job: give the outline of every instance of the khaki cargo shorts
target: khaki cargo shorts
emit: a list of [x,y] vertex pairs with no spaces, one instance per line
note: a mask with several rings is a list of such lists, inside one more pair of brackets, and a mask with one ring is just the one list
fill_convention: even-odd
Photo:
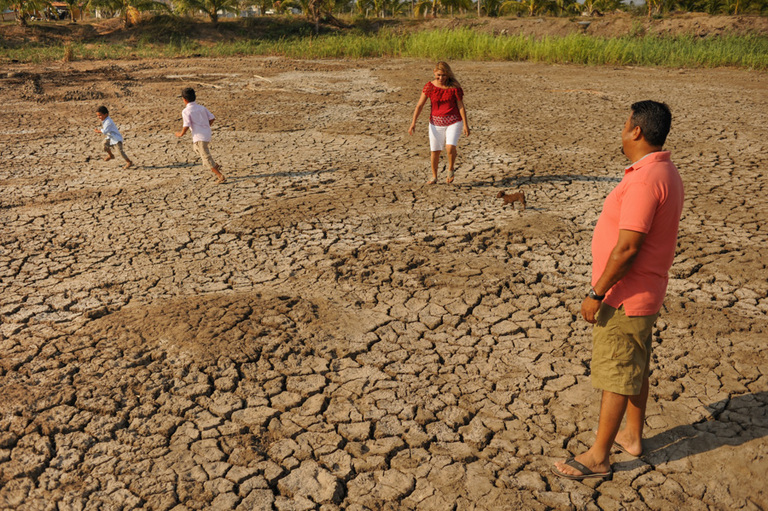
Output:
[[640,394],[644,378],[648,377],[651,353],[652,329],[659,314],[627,317],[622,306],[617,309],[602,303],[597,315],[597,322],[593,328],[593,344],[591,368],[591,376],[593,387],[627,396]]
[[201,158],[208,167],[212,169],[217,168],[217,166],[210,152],[209,147],[209,142],[203,141],[192,142],[194,150]]

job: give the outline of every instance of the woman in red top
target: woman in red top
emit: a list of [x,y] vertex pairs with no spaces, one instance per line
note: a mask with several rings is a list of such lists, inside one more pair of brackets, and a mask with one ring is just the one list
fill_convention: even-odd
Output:
[[444,62],[438,62],[434,70],[434,79],[425,85],[413,115],[413,120],[408,131],[412,136],[418,118],[427,100],[431,99],[431,111],[429,125],[432,179],[427,184],[433,184],[437,182],[438,165],[442,149],[446,148],[449,159],[449,165],[447,183],[452,183],[454,179],[454,167],[457,153],[456,146],[461,133],[468,136],[470,132],[463,102],[463,91],[448,64]]

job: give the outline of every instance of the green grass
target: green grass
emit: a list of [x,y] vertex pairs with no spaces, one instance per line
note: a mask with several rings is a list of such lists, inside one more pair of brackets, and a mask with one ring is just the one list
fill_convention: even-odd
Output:
[[[281,55],[293,58],[323,59],[389,57],[425,58],[435,60],[522,61],[594,65],[622,65],[676,67],[737,67],[761,70],[768,70],[768,37],[755,35],[737,35],[707,38],[693,36],[663,37],[645,35],[638,37],[628,36],[612,39],[573,33],[564,37],[496,36],[466,28],[456,30],[421,31],[406,33],[384,30],[374,34],[358,33],[332,34],[316,36],[286,36],[276,39],[242,39],[232,42],[202,44],[183,35],[174,35],[165,43],[152,42],[147,38],[142,38],[133,46],[118,44],[80,43],[72,45],[75,60],[200,56],[215,57],[237,55]],[[65,46],[48,46],[0,47],[0,58],[37,63],[62,59]]]

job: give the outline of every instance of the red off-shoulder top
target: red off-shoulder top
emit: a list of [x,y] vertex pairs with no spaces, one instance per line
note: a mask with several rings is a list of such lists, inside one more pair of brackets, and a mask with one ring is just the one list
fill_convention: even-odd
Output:
[[435,87],[432,82],[428,82],[424,87],[422,91],[431,101],[431,106],[430,123],[436,126],[448,126],[456,123],[462,121],[458,105],[457,99],[463,100],[463,91],[462,87],[448,88]]

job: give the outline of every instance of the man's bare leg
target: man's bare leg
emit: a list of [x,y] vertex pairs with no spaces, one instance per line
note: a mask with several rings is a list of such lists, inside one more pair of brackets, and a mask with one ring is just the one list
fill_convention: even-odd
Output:
[[648,395],[649,395],[649,379],[646,377],[643,382],[640,394],[636,396],[629,396],[626,414],[626,427],[617,433],[615,440],[622,447],[630,454],[636,456],[640,456],[643,451],[642,442]]
[[[608,391],[603,391],[597,435],[596,441],[590,449],[584,453],[575,457],[576,461],[580,462],[594,472],[603,473],[611,470],[610,459],[610,451],[622,421],[629,397]],[[580,475],[579,471],[561,462],[556,462],[555,465],[560,472],[571,475]]]
[[104,159],[104,161],[109,161],[115,158],[112,152],[111,151],[107,151],[107,155]]

